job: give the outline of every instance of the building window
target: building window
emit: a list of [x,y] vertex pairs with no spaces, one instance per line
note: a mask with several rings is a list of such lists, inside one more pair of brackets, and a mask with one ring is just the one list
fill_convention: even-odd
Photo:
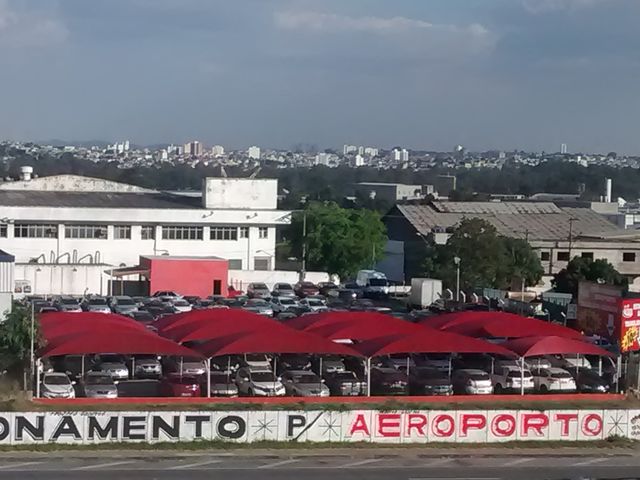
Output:
[[239,238],[249,238],[249,227],[239,227]]
[[0,224],[0,238],[6,238],[8,234],[8,229],[6,224]]
[[65,228],[65,237],[75,239],[107,239],[107,225],[67,225]]
[[634,252],[623,252],[623,262],[635,262],[636,260],[636,253]]
[[560,261],[568,261],[570,260],[570,256],[569,252],[558,252],[557,255],[557,260]]
[[254,270],[256,270],[265,271],[270,269],[270,258],[268,257],[255,257],[254,260]]
[[114,238],[117,239],[131,239],[131,226],[127,225],[117,225],[115,226],[114,227]]
[[203,240],[203,226],[162,226],[162,238],[166,240]]
[[259,227],[258,231],[259,233],[259,237],[260,239],[264,239],[268,238],[268,227]]
[[141,239],[144,240],[151,240],[155,239],[155,226],[146,226],[146,225],[141,227]]
[[589,260],[593,260],[594,258],[594,253],[592,252],[582,252],[581,255],[582,258]]
[[238,231],[237,227],[227,227],[212,226],[210,229],[210,240],[238,240]]
[[229,259],[228,262],[228,268],[231,270],[242,270],[242,259]]
[[548,251],[545,251],[541,252],[541,261],[546,262],[548,262],[550,259],[550,254]]
[[58,229],[57,225],[51,224],[14,224],[14,237],[19,238],[56,238],[58,235]]

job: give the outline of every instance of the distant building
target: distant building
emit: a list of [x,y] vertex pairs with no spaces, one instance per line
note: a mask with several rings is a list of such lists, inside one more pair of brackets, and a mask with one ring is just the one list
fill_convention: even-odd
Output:
[[560,153],[562,154],[566,154],[568,153],[567,144],[563,143],[562,145],[561,143],[561,149]]
[[379,154],[379,150],[376,148],[370,147],[366,147],[364,150],[364,155],[366,155],[372,158],[374,158],[378,156]]
[[193,156],[201,156],[203,153],[203,145],[198,141],[192,141],[185,144],[183,148],[184,155]]
[[348,155],[357,152],[357,147],[353,145],[346,145],[346,143],[343,147],[343,154],[346,155]]
[[211,154],[214,156],[221,156],[225,154],[225,150],[223,146],[219,145],[214,145],[211,149]]
[[423,198],[423,189],[422,185],[411,185],[395,183],[361,182],[354,185],[355,193],[360,193],[370,198],[381,199],[393,203],[400,201],[415,200]]
[[397,148],[393,150],[393,157],[395,161],[404,162],[408,162],[409,158],[409,153],[407,149],[397,149]]
[[255,146],[250,146],[247,153],[249,158],[253,159],[258,160],[261,158],[261,150],[259,147]]
[[353,163],[355,167],[361,167],[365,165],[364,158],[361,154],[357,154],[354,159],[354,163]]

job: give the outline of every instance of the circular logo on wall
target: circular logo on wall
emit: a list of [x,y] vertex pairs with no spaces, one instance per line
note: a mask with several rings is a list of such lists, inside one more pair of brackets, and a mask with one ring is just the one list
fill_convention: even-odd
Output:
[[623,317],[627,318],[631,318],[633,315],[633,308],[630,306],[628,305],[623,308],[622,313]]

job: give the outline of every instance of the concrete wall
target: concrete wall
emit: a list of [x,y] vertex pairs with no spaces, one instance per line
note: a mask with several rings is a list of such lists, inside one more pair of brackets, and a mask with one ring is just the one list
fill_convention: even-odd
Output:
[[0,189],[5,190],[27,190],[50,191],[119,192],[148,192],[153,191],[140,187],[107,180],[75,175],[56,175],[39,178],[34,178],[28,181],[17,181],[2,183],[0,185]]
[[[299,281],[299,272],[291,271],[257,271],[235,270],[229,270],[229,284],[241,290],[246,290],[246,286],[250,283],[255,282],[263,282],[271,289],[274,284],[279,282],[295,284]],[[331,281],[329,275],[325,272],[306,272],[305,279],[314,283]]]
[[214,178],[206,178],[203,182],[203,208],[220,209],[275,209],[277,206],[277,196],[278,184],[276,179],[248,179]]
[[111,267],[104,265],[72,264],[68,265],[62,264],[57,265],[47,264],[15,264],[15,275],[16,283],[20,282],[31,286],[31,294],[50,295],[58,295],[62,294],[75,295],[82,295],[86,293],[100,294],[107,295],[109,276],[104,272]]

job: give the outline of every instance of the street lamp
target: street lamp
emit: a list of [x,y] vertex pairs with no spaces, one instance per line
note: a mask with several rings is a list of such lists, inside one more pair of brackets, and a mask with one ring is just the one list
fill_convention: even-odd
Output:
[[453,260],[454,260],[454,264],[456,265],[456,302],[459,303],[460,297],[460,264],[461,260],[459,256],[455,256]]

